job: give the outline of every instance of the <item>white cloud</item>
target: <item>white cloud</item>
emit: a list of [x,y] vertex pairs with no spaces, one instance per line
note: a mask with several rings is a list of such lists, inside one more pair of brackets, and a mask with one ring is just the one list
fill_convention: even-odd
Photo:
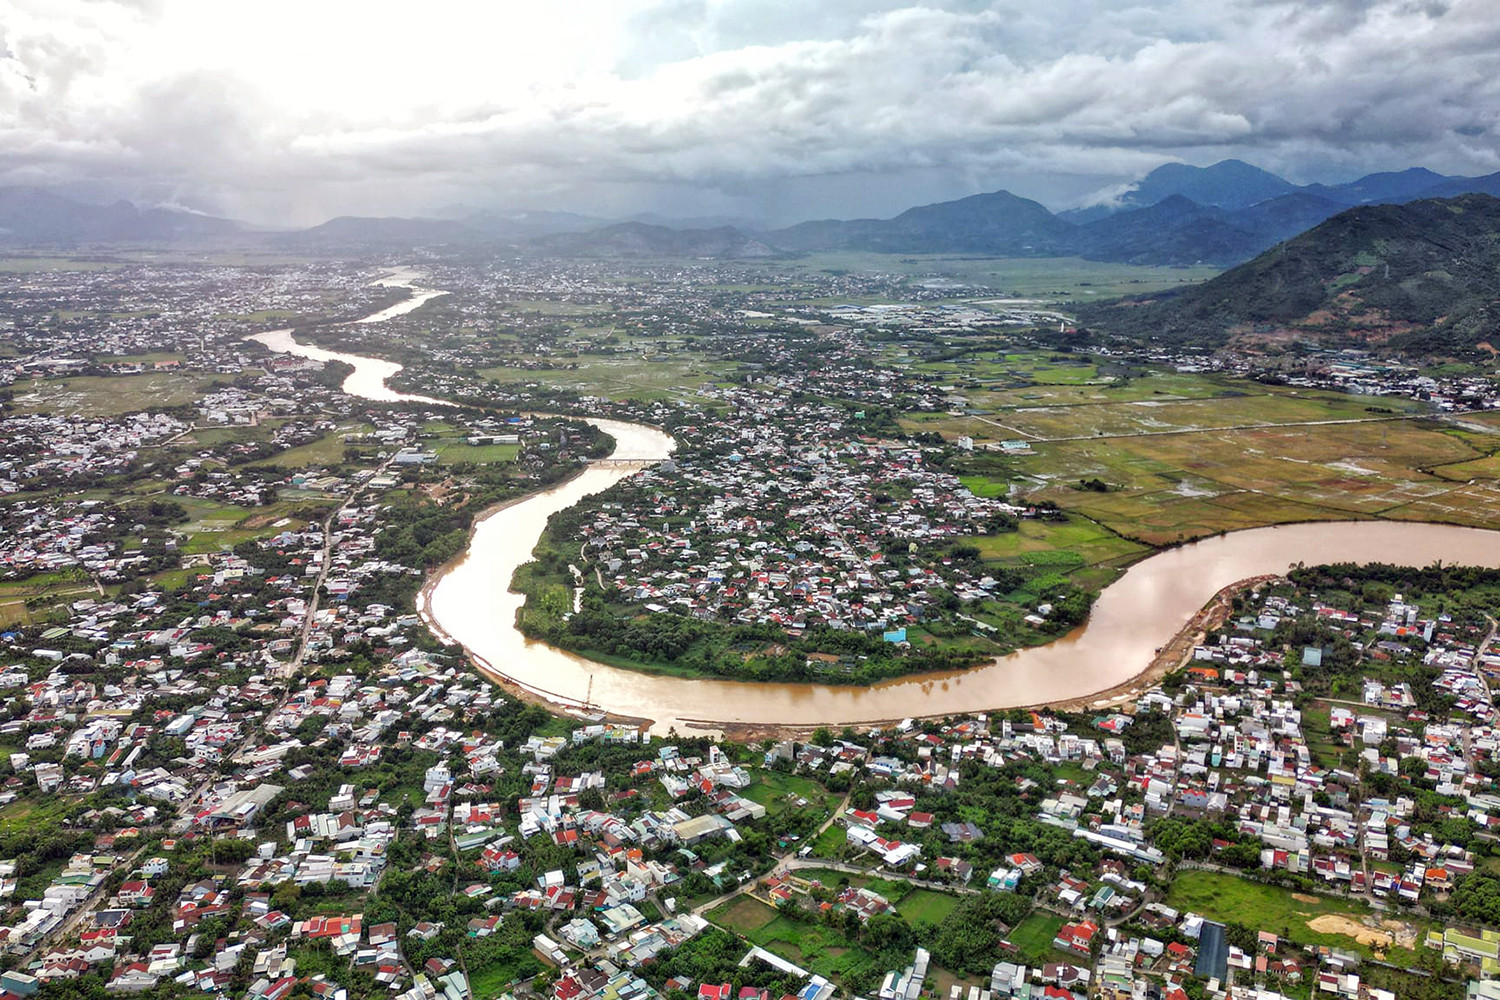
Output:
[[0,0],[0,181],[91,181],[264,221],[315,221],[337,212],[394,214],[459,200],[597,205],[599,192],[697,190],[753,199],[769,188],[819,190],[819,178],[942,175],[976,186],[1031,175],[1036,191],[1049,190],[1049,174],[1128,178],[1170,157],[1205,162],[1235,154],[1306,180],[1415,164],[1468,173],[1500,169],[1495,120],[1500,106],[1500,27],[1486,1],[1263,4],[1020,2],[930,4],[713,0],[549,4],[317,2],[204,3],[200,0]]

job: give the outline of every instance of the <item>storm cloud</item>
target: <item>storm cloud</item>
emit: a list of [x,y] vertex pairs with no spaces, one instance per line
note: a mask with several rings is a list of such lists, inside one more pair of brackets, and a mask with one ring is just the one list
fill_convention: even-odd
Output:
[[102,191],[274,223],[314,223],[337,213],[406,214],[455,203],[613,211],[662,207],[783,217],[889,213],[911,204],[1004,186],[1058,206],[1172,160],[1204,164],[1236,155],[1305,183],[1421,164],[1451,174],[1500,170],[1500,24],[1491,1],[1379,2],[938,3],[669,0],[531,5],[485,2],[428,4],[61,0],[0,0],[0,181]]

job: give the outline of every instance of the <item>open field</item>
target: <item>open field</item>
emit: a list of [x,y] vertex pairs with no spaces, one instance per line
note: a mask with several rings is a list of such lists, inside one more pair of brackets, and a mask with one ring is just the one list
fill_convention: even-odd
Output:
[[741,895],[730,902],[715,909],[707,915],[710,920],[736,932],[748,936],[766,926],[779,917],[775,910],[747,895]]
[[481,464],[515,462],[521,446],[513,444],[468,445],[459,439],[448,442],[440,442],[434,446],[438,455],[438,462],[445,465],[466,462]]
[[743,896],[706,914],[709,920],[743,935],[752,942],[812,971],[838,979],[855,972],[869,972],[876,961],[875,957],[838,929],[820,924],[791,919],[752,899]]
[[91,416],[110,416],[154,408],[177,407],[195,402],[215,377],[205,373],[152,372],[144,374],[106,377],[84,376],[70,378],[18,381],[12,389],[15,393],[14,406],[20,412],[48,412],[62,415]]
[[[1233,530],[1286,522],[1378,517],[1489,526],[1500,495],[1500,415],[1484,414],[1445,418],[1423,412],[1416,401],[1381,398],[1376,408],[1367,397],[1275,387],[1192,374],[1152,372],[1118,385],[1052,384],[1013,389],[959,388],[968,412],[908,414],[900,421],[909,431],[973,437],[979,450],[966,463],[965,484],[977,494],[1051,501],[1096,523],[1105,536],[1080,539],[1078,522],[1049,538],[1026,533],[978,541],[986,557],[1001,560],[1054,549],[1080,552],[1086,565],[1131,558],[1130,542],[1160,545]],[[974,368],[998,379],[1031,369],[1048,378],[1035,355],[988,353]],[[986,444],[1025,440],[1032,454],[987,453]],[[1049,366],[1085,376],[1094,368],[1042,358]],[[1080,489],[1081,482],[1096,480],[1106,489]]]
[[935,925],[939,923],[958,906],[959,900],[957,896],[925,889],[914,889],[896,903],[897,911],[910,923],[915,924],[920,921]]
[[[810,807],[826,810],[839,800],[839,796],[828,792],[816,782],[805,777],[767,770],[758,773],[758,780],[743,791],[745,797],[766,807],[769,814],[776,814],[787,810]],[[805,802],[808,806],[798,805],[798,798]]]
[[[947,280],[959,285],[980,286],[1008,296],[1032,297],[1049,301],[1068,301],[1144,293],[1200,282],[1220,273],[1216,267],[1159,267],[1089,261],[1081,258],[995,258],[942,254],[880,254],[840,251],[808,254],[783,265],[788,271],[807,273],[849,271],[905,275],[918,285],[925,280]],[[973,295],[973,288],[955,288],[955,294]]]
[[[245,540],[272,535],[288,528],[297,529],[306,523],[305,517],[298,517],[311,504],[297,501],[282,501],[263,507],[250,508],[191,497],[173,497],[174,501],[187,508],[191,521],[173,527],[174,531],[188,536],[180,550],[186,555],[215,552],[222,547],[231,547]],[[316,505],[326,508],[329,504],[325,501]],[[284,518],[288,523],[276,527]]]
[[1146,547],[1122,538],[1097,524],[1083,518],[1076,517],[1065,523],[1034,520],[1022,521],[1015,532],[979,537],[974,540],[984,559],[998,562],[1032,565],[1058,565],[1054,557],[1061,551],[1077,558],[1068,561],[1074,565],[1113,563],[1131,559],[1149,551]]
[[[478,372],[483,377],[505,383],[543,382],[552,387],[595,393],[617,399],[636,398],[647,400],[690,396],[693,390],[720,376],[705,358],[677,356],[658,359],[645,359],[638,356],[585,356],[578,358],[576,369],[537,371],[505,367],[488,368]],[[735,366],[724,364],[715,367],[726,371]]]
[[97,587],[84,571],[73,569],[37,574],[27,579],[0,583],[0,627],[29,624],[49,620],[55,616],[57,607],[69,601],[98,595]]
[[1300,893],[1216,872],[1188,871],[1180,872],[1171,884],[1166,903],[1175,908],[1195,912],[1216,920],[1249,923],[1256,929],[1269,931],[1302,945],[1322,945],[1357,951],[1365,955],[1384,954],[1398,962],[1413,955],[1411,944],[1425,935],[1425,926],[1373,916],[1364,904],[1330,897]]
[[289,469],[297,469],[342,464],[346,445],[343,440],[344,435],[365,433],[374,429],[372,425],[355,423],[342,426],[314,441],[282,451],[261,463]]
[[1046,911],[1036,910],[1014,927],[1006,937],[1024,955],[1047,955],[1053,952],[1052,943],[1058,931],[1065,922],[1064,918]]

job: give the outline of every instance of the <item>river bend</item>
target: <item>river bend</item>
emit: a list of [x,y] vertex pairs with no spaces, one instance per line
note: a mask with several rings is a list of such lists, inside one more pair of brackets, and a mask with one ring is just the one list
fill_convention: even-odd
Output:
[[[723,726],[836,726],[966,713],[1080,699],[1127,682],[1146,669],[1157,651],[1221,588],[1253,576],[1284,572],[1297,563],[1368,562],[1427,565],[1435,561],[1500,567],[1500,532],[1427,523],[1376,521],[1299,524],[1240,531],[1163,551],[1138,563],[1101,593],[1086,624],[1062,639],[962,671],[917,675],[859,688],[802,683],[760,683],[671,677],[604,665],[526,638],[514,625],[523,597],[508,588],[517,567],[527,560],[550,516],[634,473],[629,467],[593,466],[570,481],[494,511],[477,523],[469,549],[424,595],[419,610],[438,633],[462,645],[483,671],[560,705],[591,707],[615,714],[653,720],[654,731],[717,730]],[[384,382],[401,368],[389,361],[323,350],[297,342],[288,329],[253,337],[272,350],[353,365],[343,390],[376,401],[414,401],[446,406],[441,400],[393,392]],[[615,458],[658,462],[670,453],[674,441],[660,430],[616,420],[588,419],[616,439]],[[414,298],[360,321],[376,322],[412,310],[432,296],[413,286]]]

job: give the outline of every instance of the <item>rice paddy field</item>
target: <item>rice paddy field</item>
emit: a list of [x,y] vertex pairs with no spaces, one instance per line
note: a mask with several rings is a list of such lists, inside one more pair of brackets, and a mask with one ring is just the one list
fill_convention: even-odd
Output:
[[[911,432],[934,431],[946,438],[973,437],[977,450],[963,481],[976,493],[1051,501],[1115,537],[1085,553],[1086,562],[1105,562],[1130,554],[1118,542],[1157,546],[1231,530],[1287,522],[1379,517],[1491,526],[1500,492],[1500,414],[1439,416],[1413,400],[1340,394],[1181,372],[1133,372],[1120,377],[1093,360],[992,352],[925,365],[950,393],[951,412],[908,414],[901,422]],[[1059,532],[1055,538],[983,539],[985,554],[996,559],[1051,547],[1076,550],[1078,539]],[[1001,442],[1011,442],[1015,454],[997,452]],[[1094,489],[1080,489],[1080,481],[1096,481]]]
[[980,286],[1008,296],[1025,296],[1047,301],[1069,301],[1139,294],[1198,283],[1219,273],[1217,268],[1203,266],[1187,267],[1148,266],[1085,260],[1081,258],[999,258],[946,254],[879,254],[848,251],[809,253],[782,266],[796,273],[857,272],[903,275],[920,285],[925,279],[950,283],[972,295],[972,286]]

